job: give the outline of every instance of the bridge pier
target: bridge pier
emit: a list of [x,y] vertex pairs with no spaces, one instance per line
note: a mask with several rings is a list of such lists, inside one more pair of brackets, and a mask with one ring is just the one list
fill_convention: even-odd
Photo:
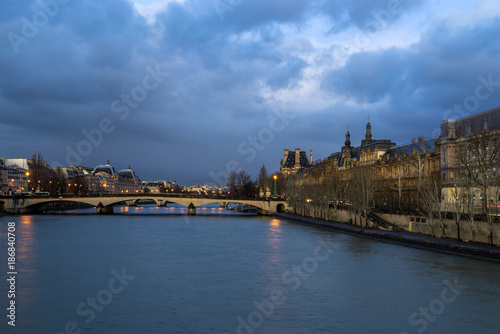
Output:
[[155,201],[157,202],[157,206],[160,207],[167,207],[167,205],[168,201],[159,199],[160,200]]
[[25,204],[25,200],[23,199],[13,199],[7,203],[2,201],[1,203],[0,201],[0,211],[4,211],[9,214],[34,214],[41,213],[42,211],[40,206],[26,206]]
[[188,206],[187,210],[187,214],[190,215],[196,215],[196,208],[192,203]]
[[135,200],[130,200],[125,202],[127,206],[131,207],[132,206],[137,206],[137,201]]
[[272,214],[272,212],[271,214],[268,210],[260,209],[262,208],[257,208],[257,213],[260,215],[264,215],[268,216]]
[[100,215],[109,214],[113,214],[113,207],[112,205],[106,206],[102,206],[101,202],[96,208],[96,213]]

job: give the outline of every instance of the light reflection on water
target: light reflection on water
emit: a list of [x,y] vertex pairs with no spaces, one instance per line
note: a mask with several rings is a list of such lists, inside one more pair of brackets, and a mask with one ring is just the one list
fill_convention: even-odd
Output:
[[[282,291],[284,303],[274,306],[271,316],[264,317],[261,324],[251,329],[256,333],[417,333],[420,327],[409,324],[410,315],[440,297],[444,280],[452,281],[456,278],[468,288],[433,321],[428,323],[428,333],[497,333],[500,301],[499,264],[389,244],[295,224],[271,217],[245,216],[217,207],[198,207],[196,216],[185,216],[186,209],[178,206],[161,207],[147,205],[140,207],[115,206],[115,215],[96,216],[94,209],[76,210],[70,215],[16,216],[7,218],[16,221],[17,237],[19,327],[7,330],[14,333],[60,333],[68,322],[74,321],[84,333],[238,333],[239,318],[247,322],[258,309],[255,305],[267,305],[274,291]],[[136,276],[90,323],[76,313],[77,306],[107,288],[112,268]],[[316,247],[329,256],[307,273],[302,265],[311,263]],[[2,218],[0,228],[3,237],[6,233],[6,220]],[[0,250],[0,263],[6,263],[5,252]],[[0,332],[7,332],[4,321],[0,326]],[[299,267],[303,276],[293,272]],[[6,292],[5,282],[0,288]]]

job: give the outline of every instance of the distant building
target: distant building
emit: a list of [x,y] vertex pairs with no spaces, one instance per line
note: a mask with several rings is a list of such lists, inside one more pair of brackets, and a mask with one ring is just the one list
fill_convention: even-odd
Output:
[[[410,143],[396,146],[391,140],[383,139],[372,139],[371,124],[367,122],[365,136],[359,146],[354,147],[351,142],[351,136],[347,130],[345,142],[340,151],[332,154],[320,162],[297,171],[299,185],[305,183],[309,176],[326,175],[336,172],[342,181],[348,183],[352,176],[351,170],[359,166],[368,166],[372,168],[374,180],[376,185],[375,196],[375,201],[379,206],[393,209],[414,208],[417,204],[418,180],[424,175],[431,175],[440,174],[439,157],[440,153],[439,144],[439,136],[424,139],[421,138]],[[345,193],[338,198],[342,199]]]
[[128,169],[124,169],[117,172],[113,166],[111,166],[109,160],[108,160],[106,164],[97,166],[93,169],[92,173],[95,183],[97,183],[102,192],[116,194],[137,193],[142,191],[142,183],[133,170],[128,165]]
[[97,178],[89,173],[92,169],[85,167],[73,165],[69,167],[54,167],[55,180],[53,181],[58,183],[56,189],[59,193],[68,193],[79,194],[96,193],[101,191]]
[[286,149],[284,151],[284,158],[280,164],[280,172],[284,174],[293,174],[297,173],[300,169],[309,167],[313,164],[312,157],[312,150],[310,150],[310,155],[309,160],[305,151],[300,151],[300,149],[296,147],[295,151],[290,150]]
[[26,182],[29,177],[25,174],[29,171],[28,168],[28,159],[16,159],[0,158],[0,193],[5,194],[10,194],[19,193],[26,190]]
[[29,159],[21,158],[16,158],[14,159],[5,159],[5,165],[9,167],[10,166],[16,166],[22,169],[27,170],[29,169]]
[[381,207],[398,210],[415,208],[418,204],[418,198],[419,180],[429,176],[439,175],[440,171],[440,136],[435,136],[428,138],[421,138],[408,143],[392,147],[384,154],[380,158],[374,165],[376,171],[377,187],[375,202]]
[[203,185],[200,185],[198,181],[197,181],[195,185],[192,185],[187,187],[187,191],[190,192],[201,194],[218,194],[222,192],[223,191],[227,191],[228,188],[224,186],[225,187],[219,187],[221,186],[207,184],[205,181]]
[[110,165],[109,159],[105,165],[100,165],[95,167],[92,173],[93,175],[106,177],[109,178],[114,178],[118,175],[117,174],[114,167]]
[[142,186],[142,190],[145,192],[154,193],[163,193],[168,192],[173,190],[177,185],[175,181],[174,182],[161,180],[157,180],[153,181],[143,181],[141,182]]
[[462,141],[481,131],[488,131],[494,128],[500,128],[500,107],[491,109],[458,119],[450,119],[441,121],[441,171],[445,184],[451,184],[455,182],[456,176],[455,176],[458,160],[457,151],[459,146],[458,142]]
[[345,145],[342,147],[340,152],[333,153],[328,159],[334,163],[337,166],[341,168],[349,168],[359,164],[368,165],[373,164],[392,147],[397,145],[390,140],[382,139],[372,139],[371,124],[368,122],[366,126],[365,139],[362,140],[360,146],[355,147],[351,146],[351,140],[349,131],[346,132],[346,136]]

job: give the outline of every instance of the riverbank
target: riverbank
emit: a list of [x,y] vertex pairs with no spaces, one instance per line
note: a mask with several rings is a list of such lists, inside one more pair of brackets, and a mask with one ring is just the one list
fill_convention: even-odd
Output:
[[404,231],[386,231],[329,221],[315,218],[305,217],[287,213],[277,213],[275,216],[291,221],[312,226],[340,231],[346,233],[363,237],[414,247],[459,255],[470,256],[478,258],[500,262],[500,247],[493,246],[486,244],[466,242],[452,239],[445,239],[437,238],[421,234]]

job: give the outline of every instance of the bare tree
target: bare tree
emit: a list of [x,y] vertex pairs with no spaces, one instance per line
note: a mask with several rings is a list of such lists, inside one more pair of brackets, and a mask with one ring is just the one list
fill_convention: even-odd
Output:
[[228,177],[227,181],[227,185],[229,189],[231,199],[232,198],[236,198],[237,194],[237,180],[238,176],[236,172],[235,171],[231,171]]
[[252,177],[243,170],[242,170],[238,173],[237,177],[238,183],[238,194],[240,197],[244,197],[246,198],[255,196],[255,185],[251,178]]
[[450,194],[450,198],[448,198],[447,205],[446,209],[452,212],[456,227],[457,231],[457,240],[461,240],[461,231],[460,227],[463,213],[465,194],[464,188],[458,184],[454,184],[454,186],[451,190]]
[[499,138],[500,132],[496,129],[485,131],[479,131],[462,142],[459,149],[461,160],[459,166],[465,173],[471,187],[476,188],[480,191],[479,196],[480,196],[482,212],[488,223],[490,235],[489,242],[493,242],[494,223],[493,206],[497,199],[496,192],[498,185],[497,168],[500,167],[500,157],[499,153],[500,145]]
[[420,197],[422,181],[424,174],[425,163],[424,158],[424,154],[426,146],[425,143],[425,139],[421,136],[412,139],[410,147],[412,151],[412,162],[413,160],[412,166],[415,171],[417,175],[417,187],[416,204],[418,210],[420,203]]
[[30,182],[30,189],[37,191],[47,191],[49,187],[50,181],[49,177],[50,173],[50,170],[47,164],[44,160],[43,156],[39,151],[38,153],[34,153],[28,163],[31,174],[29,178]]
[[299,177],[296,175],[289,176],[290,180],[290,195],[286,197],[288,205],[294,209],[297,214],[300,210],[304,207],[304,203],[307,197],[305,193],[304,178]]
[[[391,188],[397,191],[398,201],[398,210],[402,210],[403,193],[403,189],[407,187],[408,183],[407,179],[409,176],[409,169],[411,165],[411,159],[407,152],[400,148],[395,150],[394,165],[394,182]],[[417,170],[419,164],[417,159]]]
[[334,164],[328,161],[323,181],[324,185],[324,189],[326,200],[326,205],[332,205],[333,209],[336,210],[338,206],[338,204],[341,199],[341,195],[343,182],[339,172],[333,165]]
[[434,226],[435,219],[437,219],[439,223],[439,227],[443,236],[446,237],[445,224],[444,226],[445,213],[441,209],[441,197],[442,181],[440,175],[428,175],[422,178],[421,191],[421,210],[426,214],[431,230],[431,234],[435,237]]
[[368,226],[368,214],[374,206],[375,182],[373,172],[373,168],[357,166],[350,169],[351,175],[348,187],[348,197],[354,207],[355,211],[365,217],[365,226]]
[[266,194],[266,193],[269,188],[269,178],[267,170],[264,164],[263,164],[260,169],[260,170],[259,174],[257,178],[257,183],[260,191],[261,190],[263,193],[265,198]]
[[309,203],[309,207],[312,208],[312,217],[320,217],[320,213],[325,209],[328,208],[328,204],[329,200],[327,194],[326,178],[323,173],[316,170],[312,170],[307,178],[307,184],[305,188],[307,197],[306,199],[306,203]]
[[468,144],[465,140],[459,143],[457,150],[457,160],[458,160],[456,172],[456,177],[460,187],[461,187],[460,193],[461,195],[460,199],[463,215],[469,224],[469,227],[471,231],[471,238],[474,242],[477,228],[475,219],[476,211],[475,209],[476,205],[476,197],[477,191],[476,184],[474,180],[474,176],[475,172],[473,155],[471,151],[467,150]]
[[251,176],[243,170],[238,171],[240,172],[231,171],[228,177],[227,185],[229,188],[231,198],[236,198],[253,197],[255,194],[255,186],[251,179]]

